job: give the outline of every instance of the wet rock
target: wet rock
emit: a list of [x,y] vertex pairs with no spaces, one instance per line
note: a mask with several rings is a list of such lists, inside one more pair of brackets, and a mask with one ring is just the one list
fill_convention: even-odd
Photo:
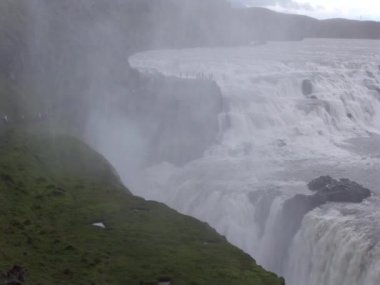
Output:
[[302,89],[303,95],[307,96],[312,94],[313,92],[313,86],[311,80],[307,79],[305,79],[304,81],[303,79],[302,85]]
[[324,204],[330,202],[360,203],[367,198],[371,196],[371,191],[357,183],[347,179],[336,180],[329,176],[322,176],[316,179],[315,179],[308,183],[308,188],[315,193],[312,195],[299,194],[287,200],[284,204],[282,214],[282,218],[287,221],[287,228],[291,233],[295,233],[298,229],[301,223],[303,218],[307,213]]
[[166,162],[179,166],[202,156],[207,148],[214,143],[220,133],[219,115],[224,111],[222,92],[214,81],[203,79],[181,79],[174,77],[167,77],[160,75],[143,75],[140,80],[144,80],[145,84],[135,95],[127,96],[126,101],[127,109],[122,111],[128,114],[130,124],[137,130],[144,130],[143,136],[145,160],[149,163],[154,164]]
[[329,185],[335,182],[337,180],[335,180],[329,176],[322,176],[316,179],[315,179],[308,183],[308,188],[312,191],[316,191],[327,185]]
[[324,202],[340,202],[357,203],[361,203],[365,199],[371,196],[371,191],[359,184],[348,179],[344,179],[336,180],[328,176],[323,176],[311,181],[308,185],[309,189],[316,192],[315,196],[316,195]]

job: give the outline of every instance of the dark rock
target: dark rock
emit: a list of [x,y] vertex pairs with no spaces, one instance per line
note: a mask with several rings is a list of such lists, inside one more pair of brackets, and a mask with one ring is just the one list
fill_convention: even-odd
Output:
[[[298,226],[301,222],[305,214],[314,209],[320,206],[325,203],[324,198],[319,195],[306,195],[298,194],[293,197],[284,203],[284,211],[283,211],[290,220],[295,221],[297,225],[292,229],[297,231]],[[289,227],[292,228],[292,226]]]
[[307,79],[305,79],[304,81],[303,79],[302,85],[302,89],[303,95],[308,96],[306,95],[311,95],[313,92],[313,86],[311,80]]
[[361,203],[365,199],[371,196],[371,191],[357,183],[352,181],[348,179],[344,179],[336,180],[328,176],[323,176],[311,181],[308,185],[309,189],[318,193],[314,194],[317,195],[325,202],[338,202]]
[[337,181],[329,176],[322,176],[316,179],[315,179],[308,183],[308,188],[312,191],[317,191],[320,189],[333,183]]
[[285,202],[283,207],[282,218],[288,222],[285,223],[289,234],[295,234],[301,223],[304,215],[318,207],[328,202],[360,203],[365,199],[371,196],[371,191],[355,182],[348,179],[340,179],[339,181],[329,176],[322,176],[308,183],[308,188],[315,193],[312,195],[306,195],[300,194],[296,195]]
[[165,161],[179,166],[202,156],[205,150],[216,141],[220,133],[219,116],[224,110],[222,92],[215,82],[203,79],[182,79],[153,74],[142,76],[139,80],[144,80],[145,84],[138,92],[120,100],[126,103],[126,109],[119,110],[128,114],[128,120],[137,130],[144,130],[143,137],[145,144],[144,154],[146,162],[155,164]]

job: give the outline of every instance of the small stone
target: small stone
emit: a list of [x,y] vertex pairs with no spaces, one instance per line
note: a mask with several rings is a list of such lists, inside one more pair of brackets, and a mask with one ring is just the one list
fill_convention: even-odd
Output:
[[105,229],[106,227],[104,223],[100,222],[98,223],[94,223],[92,224],[93,226]]

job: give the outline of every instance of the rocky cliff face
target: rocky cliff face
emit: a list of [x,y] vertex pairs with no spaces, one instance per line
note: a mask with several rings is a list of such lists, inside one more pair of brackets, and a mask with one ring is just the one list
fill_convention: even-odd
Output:
[[165,162],[175,165],[182,165],[203,155],[207,148],[218,139],[220,132],[218,116],[224,109],[221,90],[214,82],[201,79],[195,79],[187,80],[159,75],[146,75],[138,80],[144,84],[138,84],[133,88],[127,91],[126,97],[115,94],[104,109],[104,100],[92,102],[93,109],[88,113],[85,138],[94,147],[106,156],[119,170],[123,171],[122,175],[128,185],[138,177],[133,173],[143,167]]
[[215,142],[219,134],[219,127],[218,116],[223,110],[222,96],[221,91],[215,82],[203,79],[194,79],[186,80],[155,75],[144,77],[146,82],[143,88],[139,92],[133,93],[139,97],[131,100],[127,107],[128,118],[132,121],[139,125],[139,129],[146,130],[146,134],[149,144],[147,148],[148,161],[152,163],[158,163],[164,161],[170,162],[174,164],[183,164],[201,156],[208,146]]

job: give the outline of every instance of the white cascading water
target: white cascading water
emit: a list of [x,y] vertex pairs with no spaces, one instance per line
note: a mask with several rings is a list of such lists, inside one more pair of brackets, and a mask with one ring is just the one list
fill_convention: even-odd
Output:
[[294,239],[293,244],[290,250],[291,254],[288,264],[288,281],[292,284],[298,284],[298,280],[307,280],[307,284],[315,285],[322,284],[330,285],[339,284],[379,284],[380,249],[379,244],[379,236],[380,220],[378,203],[370,203],[366,202],[360,207],[348,205],[335,205],[335,210],[330,207],[323,207],[307,215],[304,219],[302,227]]
[[[281,43],[271,43],[262,46],[154,51],[137,54],[130,58],[131,65],[146,73],[156,72],[172,76],[214,79],[223,90],[224,112],[219,114],[220,128],[220,138],[215,144],[210,146],[201,158],[180,167],[164,162],[150,167],[141,174],[142,179],[131,188],[134,192],[147,198],[162,201],[184,213],[194,216],[209,223],[232,242],[253,256],[256,260],[267,268],[285,276],[289,285],[380,285],[380,203],[376,195],[361,204],[328,204],[307,214],[304,218],[301,226],[290,242],[286,243],[276,231],[283,202],[297,193],[308,193],[306,183],[316,177],[327,174],[337,178],[346,177],[357,181],[375,192],[379,191],[380,152],[378,147],[380,128],[380,41],[308,40],[303,42]],[[304,79],[310,79],[314,89],[312,94],[304,96],[301,86]]]

